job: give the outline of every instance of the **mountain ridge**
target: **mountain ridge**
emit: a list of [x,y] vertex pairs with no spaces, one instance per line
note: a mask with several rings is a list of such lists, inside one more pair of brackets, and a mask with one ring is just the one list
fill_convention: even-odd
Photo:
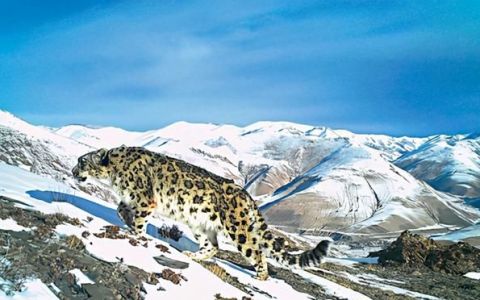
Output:
[[[115,127],[89,128],[77,124],[49,130],[31,125],[8,113],[0,114],[0,125],[9,126],[24,132],[34,139],[45,142],[46,148],[62,157],[67,156],[64,174],[68,174],[79,153],[102,147],[109,148],[124,144],[128,146],[140,146],[184,160],[224,177],[230,178],[246,188],[249,193],[259,201],[269,222],[275,225],[296,228],[325,228],[324,224],[316,224],[318,217],[329,221],[329,229],[352,227],[356,230],[394,231],[402,228],[402,222],[416,228],[433,225],[439,223],[455,226],[465,226],[475,221],[478,215],[463,205],[461,199],[428,188],[420,181],[394,164],[400,158],[415,151],[434,138],[391,137],[384,135],[361,135],[347,131],[287,122],[258,122],[242,127],[232,125],[200,124],[184,122],[177,122],[163,128],[142,132],[132,132]],[[394,207],[402,207],[401,212],[405,215],[418,216],[421,221],[403,217],[396,218]],[[293,224],[288,215],[295,216]],[[446,208],[450,214],[441,213]],[[311,211],[319,213],[312,216]]]

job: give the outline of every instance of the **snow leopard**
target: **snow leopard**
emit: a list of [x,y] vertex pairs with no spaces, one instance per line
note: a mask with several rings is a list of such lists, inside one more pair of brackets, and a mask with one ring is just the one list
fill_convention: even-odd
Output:
[[131,147],[121,146],[110,150],[102,149],[88,153],[78,158],[78,162],[72,171],[74,178],[83,182],[89,177],[106,180],[112,185],[121,199],[117,212],[136,234],[142,234],[145,228],[146,219],[154,212],[188,225],[199,243],[199,251],[184,253],[195,260],[204,260],[213,257],[218,251],[217,235],[221,233],[231,240],[239,251],[256,270],[256,278],[260,280],[268,280],[267,256],[286,266],[308,267],[321,264],[328,251],[330,243],[328,240],[321,241],[316,247],[298,254],[291,254],[286,249],[286,240],[281,237],[275,237],[258,208],[256,202],[245,189],[230,179],[226,179],[193,164],[139,147]]

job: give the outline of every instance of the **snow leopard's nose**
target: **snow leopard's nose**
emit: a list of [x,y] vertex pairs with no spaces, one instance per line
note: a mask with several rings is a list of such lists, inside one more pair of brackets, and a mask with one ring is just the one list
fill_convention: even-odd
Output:
[[74,178],[75,180],[76,178],[76,180],[81,182],[86,181],[87,178],[82,176],[80,176],[79,172],[77,167],[75,166],[72,170],[72,174]]

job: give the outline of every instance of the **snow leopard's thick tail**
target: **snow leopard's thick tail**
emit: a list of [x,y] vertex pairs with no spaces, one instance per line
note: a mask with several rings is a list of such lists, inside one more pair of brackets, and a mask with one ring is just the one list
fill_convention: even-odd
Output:
[[310,267],[317,266],[321,264],[328,253],[329,247],[331,242],[328,240],[324,240],[319,243],[315,248],[296,254],[292,254],[286,251],[287,243],[284,238],[280,237],[276,237],[274,238],[272,233],[270,230],[266,230],[263,234],[263,237],[266,241],[265,245],[267,249],[267,255],[274,259],[278,262],[286,266],[297,266],[302,268],[306,267]]

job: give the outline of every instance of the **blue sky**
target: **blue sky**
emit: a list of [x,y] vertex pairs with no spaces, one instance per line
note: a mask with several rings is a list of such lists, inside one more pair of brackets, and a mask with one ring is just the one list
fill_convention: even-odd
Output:
[[480,131],[480,1],[193,1],[40,1],[2,0],[0,4],[0,109],[7,110],[35,124],[58,126],[73,123],[117,126],[134,130],[158,128],[179,120],[244,125],[261,120],[281,120],[348,129],[357,132],[399,135],[420,135]]

